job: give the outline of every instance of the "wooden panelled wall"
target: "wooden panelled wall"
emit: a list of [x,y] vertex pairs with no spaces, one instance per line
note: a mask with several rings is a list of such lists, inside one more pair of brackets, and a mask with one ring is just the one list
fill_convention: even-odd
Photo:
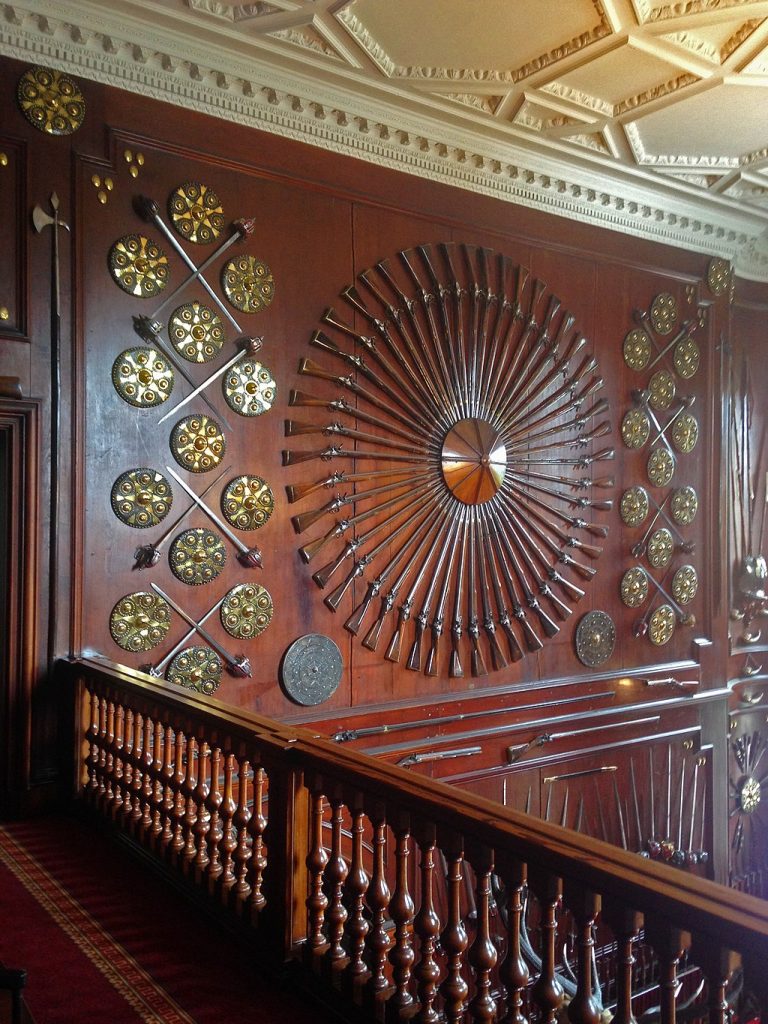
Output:
[[[201,615],[234,584],[254,579],[268,588],[274,603],[273,622],[255,641],[234,641],[212,615],[209,629],[228,649],[249,655],[252,678],[223,677],[217,698],[279,719],[313,722],[322,733],[416,722],[398,735],[344,736],[347,741],[398,760],[411,754],[480,746],[463,761],[416,758],[415,765],[511,803],[576,824],[581,790],[559,790],[548,800],[553,775],[613,766],[621,752],[621,794],[606,829],[614,840],[642,846],[656,829],[644,797],[640,829],[630,795],[630,763],[640,789],[666,784],[669,749],[674,750],[674,784],[690,802],[694,772],[709,815],[725,815],[727,704],[721,689],[731,677],[751,680],[750,703],[731,701],[765,719],[745,651],[762,663],[761,644],[738,641],[740,624],[729,625],[735,557],[726,544],[729,510],[727,444],[729,407],[722,397],[740,374],[730,362],[751,359],[764,343],[766,289],[736,281],[734,304],[706,286],[708,257],[652,244],[401,174],[84,81],[86,123],[71,137],[49,137],[29,126],[15,105],[16,84],[25,66],[5,60],[0,68],[0,185],[0,236],[3,264],[0,376],[18,378],[30,428],[14,449],[12,465],[29,467],[24,526],[36,534],[27,565],[6,560],[14,641],[7,653],[5,691],[18,756],[3,768],[5,794],[57,780],[59,695],[48,679],[48,655],[96,654],[137,668],[147,658],[122,652],[109,635],[109,612],[121,596],[159,583],[193,615]],[[327,438],[285,439],[284,420],[303,412],[287,406],[294,386],[335,398],[334,388],[297,375],[324,310],[333,304],[351,323],[354,312],[338,295],[361,271],[413,245],[460,241],[502,252],[558,297],[597,356],[610,411],[615,459],[586,471],[613,477],[613,509],[593,517],[610,527],[586,595],[541,650],[484,677],[450,678],[444,637],[441,669],[434,678],[391,662],[365,648],[342,627],[367,585],[357,581],[334,616],[298,555],[298,545],[330,528],[329,516],[299,540],[289,518],[310,505],[288,505],[284,486],[322,478],[325,462],[283,467],[283,448],[324,448]],[[134,571],[133,549],[161,531],[136,531],[119,522],[110,508],[110,489],[118,474],[141,465],[165,471],[174,416],[158,428],[159,411],[133,408],[120,399],[110,380],[117,353],[141,344],[131,319],[152,313],[158,300],[134,298],[117,288],[108,271],[108,252],[121,235],[148,234],[169,254],[172,288],[187,275],[181,260],[133,208],[138,195],[156,200],[164,217],[172,189],[192,179],[210,185],[220,197],[227,221],[255,217],[254,234],[231,252],[251,254],[269,265],[275,280],[275,300],[260,314],[236,314],[248,334],[264,337],[261,358],[278,384],[272,410],[255,418],[237,417],[214,387],[211,399],[233,423],[225,458],[232,474],[257,473],[272,486],[276,512],[254,538],[263,553],[264,570],[243,570],[230,547],[225,572],[211,584],[189,588],[171,576],[165,555],[154,569]],[[621,442],[621,419],[632,406],[631,391],[647,381],[624,365],[621,340],[662,291],[674,295],[682,321],[702,315],[695,337],[701,351],[701,369],[679,389],[694,397],[700,435],[696,450],[681,460],[674,485],[689,484],[698,494],[699,513],[685,532],[696,553],[676,556],[672,566],[694,563],[701,584],[691,607],[696,627],[677,627],[671,642],[659,648],[632,633],[641,611],[623,606],[618,587],[640,532],[624,527],[617,508],[624,489],[646,481],[647,449],[632,452]],[[55,566],[50,564],[50,450],[52,230],[34,233],[31,207],[49,208],[54,190],[71,233],[61,235],[61,489]],[[291,641],[310,632],[334,638],[345,662],[336,694],[313,710],[292,704],[280,685],[280,662]],[[575,656],[574,633],[579,620],[591,608],[608,612],[616,625],[616,651],[599,670],[585,668]],[[516,777],[507,749],[556,733],[523,754],[527,775]],[[55,636],[49,644],[49,570],[58,579]],[[755,361],[751,381],[754,409],[763,409],[766,386]],[[174,615],[168,640],[152,654],[163,655],[185,631]],[[670,677],[697,684],[689,689],[644,683]],[[701,844],[704,810],[695,810],[695,844]],[[201,290],[189,289],[178,301],[208,300]],[[196,263],[212,250],[186,245]],[[6,530],[16,546],[24,531],[19,524]],[[196,381],[215,365],[189,366]],[[209,526],[202,514],[193,513],[186,525]],[[606,801],[615,799],[609,771],[604,784]],[[177,373],[174,400],[189,389]],[[236,332],[225,321],[228,352]],[[344,542],[326,547],[330,559]]]

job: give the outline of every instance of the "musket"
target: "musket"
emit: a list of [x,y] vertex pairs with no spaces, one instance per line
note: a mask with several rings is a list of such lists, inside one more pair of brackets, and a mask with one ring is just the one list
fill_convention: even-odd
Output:
[[487,669],[479,643],[479,625],[477,609],[477,595],[476,591],[477,581],[475,531],[476,521],[474,516],[470,510],[468,539],[469,551],[469,580],[467,633],[472,644],[471,661],[471,670],[473,678],[487,674]]
[[[514,492],[510,496],[525,504],[531,513],[539,515],[535,510],[530,508],[531,504],[546,510],[563,522],[575,529],[582,530],[594,536],[603,538],[608,535],[609,528],[601,524],[592,524],[580,517],[571,516],[550,503],[545,502],[529,491],[542,489],[534,487],[523,488],[513,480],[505,478],[503,485],[505,491]],[[602,549],[590,546],[584,552],[589,553],[590,547],[596,557]],[[571,546],[583,546],[575,544]],[[547,521],[542,517],[543,522]]]
[[[484,376],[481,382],[481,390],[482,400],[481,413],[487,416],[492,408],[490,401],[492,384],[497,380],[503,365],[504,354],[511,349],[511,335],[516,325],[524,320],[522,297],[528,277],[528,270],[518,265],[515,269],[515,297],[513,303],[508,300],[507,295],[509,291],[508,272],[512,265],[508,258],[499,254],[500,279],[499,288],[499,298],[492,342]],[[511,313],[509,321],[502,330],[507,312]]]
[[476,410],[478,406],[479,356],[480,349],[484,344],[481,333],[480,317],[480,298],[486,299],[484,319],[487,327],[488,310],[487,301],[487,277],[485,291],[480,285],[475,274],[475,269],[470,255],[469,246],[465,243],[461,243],[459,248],[463,257],[468,284],[467,293],[470,299],[469,326],[469,350],[467,354],[468,369],[470,385],[470,402],[472,409]]
[[[500,507],[499,511],[508,528],[501,533],[502,542],[512,563],[526,597],[528,605],[537,615],[547,636],[552,636],[559,631],[559,627],[541,607],[540,603],[529,586],[528,579],[516,557],[514,550],[516,547],[526,566],[530,577],[538,585],[541,595],[548,598],[554,607],[556,613],[561,620],[566,619],[573,611],[555,595],[544,578],[537,571],[528,551],[522,542],[510,517]],[[531,538],[525,534],[525,540],[535,549]]]
[[300,451],[284,449],[282,453],[282,464],[286,466],[299,464],[316,459],[326,462],[339,458],[361,459],[375,461],[379,460],[396,461],[413,465],[422,464],[431,461],[426,454],[420,457],[397,453],[371,452],[344,448],[342,443],[337,445],[330,445],[324,449],[308,451]]
[[289,396],[289,406],[324,408],[331,412],[341,412],[375,426],[382,428],[397,436],[416,444],[423,443],[423,437],[383,419],[354,406],[341,397],[333,399],[320,398],[298,390],[292,389]]
[[461,607],[464,585],[464,579],[467,539],[467,520],[470,514],[469,510],[463,510],[464,513],[461,518],[461,536],[458,567],[454,597],[454,608],[451,626],[451,653],[449,661],[449,677],[454,678],[461,678],[464,674],[460,658],[460,640],[462,635],[463,619]]
[[[474,384],[473,405],[480,410],[482,402],[482,390],[485,373],[486,357],[488,353],[488,331],[492,306],[498,302],[498,297],[490,289],[487,260],[488,251],[481,247],[475,247],[480,282],[474,281],[473,300],[473,313],[474,337],[478,340],[473,355],[473,378]],[[470,263],[468,246],[462,245],[468,267]],[[482,316],[479,315],[479,305],[482,297]]]
[[[354,505],[358,502],[370,499],[399,487],[404,486],[403,481],[391,482],[376,487],[354,492],[348,495],[336,494],[333,500],[318,509],[291,517],[291,521],[295,531],[298,535],[325,515],[330,513],[334,514],[347,505]],[[409,477],[407,482],[409,486],[418,481],[424,480],[431,474],[429,472]]]
[[179,410],[192,401],[230,368],[236,362],[246,357],[251,358],[255,357],[262,347],[263,339],[259,337],[249,337],[244,339],[244,345],[225,363],[214,371],[189,394],[180,400],[173,408],[168,410],[157,422],[158,426],[173,415],[177,414]]
[[[516,492],[525,494],[530,500],[534,500],[534,496],[529,491],[535,491],[550,497],[554,497],[572,506],[577,506],[578,500],[560,491],[537,484],[532,483],[526,479],[524,484],[518,480],[517,475],[507,474],[503,484]],[[604,538],[608,536],[609,528],[602,524],[596,524],[590,523],[580,517],[569,516],[549,503],[545,505],[565,522],[569,522],[575,528],[582,529],[596,537]],[[537,498],[537,504],[542,504]],[[603,503],[597,502],[598,506]]]
[[576,524],[587,525],[584,521],[568,516],[532,495],[517,487],[511,481],[508,486],[505,480],[504,485],[504,493],[514,500],[516,507],[524,509],[528,515],[535,518],[554,534],[564,545],[581,551],[589,557],[594,558],[599,557],[603,549],[598,546],[586,543],[566,533],[538,509],[543,508],[554,515],[558,515],[572,525]]
[[165,600],[177,614],[195,630],[223,660],[230,674],[237,677],[248,677],[252,675],[250,661],[244,656],[233,656],[206,631],[202,628],[201,624],[191,617],[153,582],[151,586],[159,596]]
[[[407,668],[412,671],[419,671],[421,667],[421,644],[423,635],[426,628],[429,614],[443,565],[449,549],[449,536],[446,532],[445,542],[440,549],[435,567],[430,579],[420,612],[414,619],[415,636],[406,664]],[[451,526],[453,525],[459,512],[455,506],[451,519]],[[453,539],[455,545],[456,534]]]
[[519,441],[516,445],[505,445],[507,458],[511,460],[517,451],[528,451],[538,453],[550,450],[567,449],[574,448],[579,449],[587,446],[591,441],[611,434],[612,428],[610,421],[606,420],[598,424],[590,430],[574,438],[543,443],[535,443],[540,439],[534,436],[526,440]]
[[365,481],[373,479],[392,478],[404,476],[411,477],[414,472],[410,469],[399,469],[397,470],[382,470],[359,473],[348,473],[341,471],[334,472],[323,480],[308,484],[286,485],[286,492],[289,502],[293,503],[323,488],[329,490],[343,483],[349,483]]
[[[135,563],[132,569],[139,569],[150,568],[156,565],[160,558],[162,545],[168,537],[191,511],[198,506],[193,501],[166,529],[157,542],[138,546],[134,553]],[[202,493],[201,497],[208,493],[230,468],[226,466],[208,485]]]
[[328,437],[339,436],[374,444],[396,451],[406,452],[412,455],[421,455],[427,446],[423,443],[419,446],[391,440],[385,436],[369,433],[348,427],[337,421],[325,424],[320,424],[289,419],[284,421],[285,437],[301,436],[311,434],[322,434]]
[[440,243],[438,248],[446,265],[452,286],[450,290],[453,297],[455,330],[454,349],[460,375],[462,380],[467,409],[470,413],[474,408],[472,383],[469,370],[464,338],[464,321],[463,300],[464,290],[460,285],[456,271],[453,264],[449,247],[444,243]]
[[[163,669],[184,646],[197,632],[197,627],[192,627],[185,634],[179,642],[156,664],[149,663],[140,666],[140,670],[156,678],[161,678]],[[200,625],[204,624],[224,602],[227,596],[225,593],[199,620]]]
[[[536,318],[536,311],[546,288],[545,283],[535,278],[531,288],[529,307],[528,311],[524,318],[524,326],[515,346],[511,360],[502,375],[503,361],[506,353],[510,348],[508,335],[505,340],[506,344],[500,353],[501,360],[495,381],[487,402],[487,408],[492,409],[496,408],[500,399],[507,394],[520,369],[521,360],[537,348],[537,341],[535,337],[528,347],[528,340],[534,331],[538,331],[538,324]],[[514,321],[509,326],[510,330],[516,321]]]
[[255,567],[262,568],[262,558],[260,550],[256,547],[250,548],[235,535],[212,510],[185,482],[171,467],[165,466],[168,472],[192,498],[200,508],[225,535],[237,549],[237,559],[244,567],[251,568]]
[[504,399],[499,416],[504,417],[509,409],[515,407],[517,398],[525,392],[534,389],[540,391],[549,385],[545,383],[538,384],[541,375],[549,364],[553,364],[546,381],[559,372],[568,360],[563,356],[557,359],[557,351],[565,335],[573,325],[575,318],[571,313],[564,313],[554,338],[550,337],[551,324],[561,305],[560,301],[554,294],[550,299],[546,313],[535,338],[522,365],[514,376],[509,379],[509,387],[499,394]]
[[[516,545],[520,551],[529,569],[530,574],[537,583],[541,594],[549,598],[561,620],[566,619],[571,613],[571,609],[561,601],[552,591],[548,583],[535,568],[528,552],[528,546],[532,549],[548,579],[558,584],[572,601],[578,602],[585,596],[585,592],[563,576],[560,572],[550,565],[536,542],[526,529],[524,523],[528,523],[532,529],[537,525],[522,514],[522,510],[506,503],[504,508],[500,510],[508,526]],[[575,565],[572,559],[554,546],[554,551],[559,551],[558,560],[564,564]],[[536,530],[537,535],[543,537],[541,531]],[[522,542],[518,533],[523,536]]]
[[556,545],[538,526],[533,520],[529,520],[507,501],[506,495],[502,495],[502,501],[509,514],[514,520],[524,539],[536,553],[538,557],[551,579],[560,584],[569,594],[573,600],[578,601],[584,596],[584,592],[568,581],[548,565],[541,550],[531,536],[521,520],[547,545],[560,563],[571,567],[585,579],[591,579],[596,573],[595,569],[578,562],[571,557],[566,551]]
[[576,459],[543,458],[523,459],[517,459],[513,461],[513,465],[517,464],[530,465],[569,465],[584,469],[588,468],[593,463],[598,461],[611,460],[615,458],[615,449],[611,448],[607,448],[591,455],[584,455]]
[[491,606],[489,584],[484,551],[481,545],[481,525],[476,517],[473,522],[474,544],[477,550],[476,556],[479,560],[481,596],[483,615],[483,628],[488,640],[491,653],[491,658],[494,671],[507,667],[508,663],[500,647],[495,634],[495,625]]
[[[586,340],[583,336],[576,334],[569,349],[554,363],[552,368],[535,392],[525,392],[518,395],[517,400],[505,403],[504,408],[499,410],[498,419],[503,433],[512,432],[516,424],[525,424],[553,408],[561,412],[570,407],[579,408],[587,396],[598,388],[592,385],[591,389],[579,395],[576,394],[577,385],[591,372],[597,368],[596,356],[586,354],[581,363],[568,376],[567,371],[572,357],[586,345]],[[562,383],[559,388],[550,392],[550,386],[556,382],[561,377]],[[564,406],[558,407],[558,403],[565,398]],[[539,399],[539,395],[545,396]]]
[[[513,448],[516,441],[524,443],[529,439],[541,440],[546,437],[565,432],[575,428],[579,433],[593,417],[608,411],[609,404],[605,398],[599,400],[590,409],[584,412],[580,412],[570,420],[562,421],[562,409],[549,411],[537,420],[521,426],[517,431],[504,432],[505,445],[508,449]],[[538,433],[534,433],[536,427],[554,422],[554,426]]]
[[[490,535],[496,558],[496,562],[501,570],[505,586],[513,608],[513,614],[520,623],[528,650],[532,652],[543,648],[543,643],[529,623],[525,612],[519,599],[516,587],[503,552],[496,522],[489,519],[481,505],[480,511],[484,524]],[[553,622],[555,633],[558,629]]]
[[[457,528],[454,532],[450,556],[446,565],[435,609],[435,615],[430,625],[431,642],[424,669],[426,675],[435,677],[438,673],[439,650],[443,629],[445,607],[447,600],[449,586],[452,576],[452,571],[458,544],[460,532]],[[463,519],[464,511],[462,507],[460,514]]]
[[443,334],[447,342],[450,364],[454,370],[455,384],[460,401],[460,407],[465,416],[471,415],[469,404],[469,398],[463,353],[459,353],[452,331],[450,317],[446,299],[447,289],[438,278],[427,246],[421,245],[416,248],[425,266],[437,299],[441,315]]
[[[540,480],[564,486],[568,486],[575,490],[582,490],[591,488],[606,489],[612,489],[615,485],[615,477],[605,477],[601,478],[566,476],[555,476],[534,471],[518,471],[510,470],[515,476]],[[597,506],[606,511],[610,510],[613,505],[612,501],[604,506]],[[581,499],[575,503],[580,504]],[[565,496],[562,500],[568,500]]]
[[511,658],[515,662],[521,660],[524,655],[511,626],[510,616],[503,597],[501,581],[499,574],[486,524],[484,518],[480,524],[485,558],[481,564],[486,560],[490,569],[491,582],[494,593],[494,598],[498,616],[498,623],[506,635]]

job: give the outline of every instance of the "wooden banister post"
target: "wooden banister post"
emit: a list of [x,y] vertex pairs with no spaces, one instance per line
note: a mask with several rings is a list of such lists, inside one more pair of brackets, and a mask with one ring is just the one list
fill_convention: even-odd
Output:
[[344,971],[343,988],[346,995],[357,996],[360,983],[367,977],[368,971],[364,958],[365,941],[370,927],[365,912],[365,899],[369,884],[369,878],[364,866],[364,851],[363,840],[365,829],[364,796],[358,789],[352,795],[348,802],[352,813],[351,840],[352,846],[351,862],[345,885],[344,898],[348,914],[345,928],[349,960]]
[[677,976],[677,967],[680,959],[686,949],[690,946],[691,938],[689,933],[660,918],[656,918],[646,923],[646,935],[654,949],[659,961],[659,992],[661,1024],[675,1024],[676,1016]]
[[577,939],[577,986],[575,994],[568,1006],[568,1017],[572,1024],[599,1024],[602,1010],[593,993],[593,973],[594,925],[601,908],[601,897],[591,891],[566,883],[565,894],[568,908],[574,916],[578,932]]
[[421,853],[420,873],[421,877],[421,900],[419,910],[414,920],[414,931],[419,940],[420,958],[413,972],[418,984],[419,1009],[413,1020],[419,1024],[436,1024],[440,1017],[434,1005],[437,994],[440,971],[435,955],[436,944],[440,931],[440,921],[435,908],[434,894],[436,831],[434,824],[426,823],[418,826],[414,831]]
[[491,993],[491,974],[496,965],[498,958],[497,950],[491,938],[490,925],[491,877],[494,866],[494,852],[491,848],[483,846],[475,847],[473,843],[468,850],[469,858],[475,873],[476,881],[475,895],[477,915],[475,939],[470,949],[469,959],[474,970],[475,994],[469,1004],[470,1016],[474,1024],[489,1024],[496,1019],[496,1005]]
[[564,991],[557,977],[555,966],[556,956],[557,914],[562,894],[562,880],[552,873],[529,869],[531,886],[541,905],[542,915],[542,963],[540,977],[535,981],[530,993],[541,1011],[543,1024],[554,1024],[558,1011],[564,1000]]
[[604,909],[603,918],[613,930],[616,940],[617,951],[616,968],[616,1008],[614,1016],[614,1024],[637,1024],[632,1005],[633,991],[632,969],[635,963],[633,948],[643,921],[643,915],[621,906],[610,906]]
[[468,989],[464,976],[464,961],[468,940],[462,914],[461,899],[464,876],[464,850],[463,835],[450,833],[445,838],[441,838],[441,847],[446,858],[448,914],[446,925],[441,936],[441,944],[447,956],[447,974],[440,988],[440,992],[443,997],[445,1017],[448,1024],[458,1024],[463,1018]]
[[401,811],[392,826],[395,838],[395,888],[389,904],[389,912],[395,926],[394,943],[389,952],[394,988],[387,1002],[387,1020],[395,1021],[399,1019],[400,1012],[413,1004],[413,998],[409,991],[411,972],[415,957],[411,939],[411,928],[414,917],[414,904],[408,888],[408,869],[411,846],[411,831],[410,814]]
[[507,926],[507,954],[501,966],[501,978],[507,991],[505,1015],[502,1019],[504,1024],[528,1024],[527,1017],[523,1014],[524,998],[530,976],[521,948],[521,934],[523,910],[523,897],[527,872],[525,863],[517,860],[504,858],[497,865],[497,870],[504,884],[506,892]]

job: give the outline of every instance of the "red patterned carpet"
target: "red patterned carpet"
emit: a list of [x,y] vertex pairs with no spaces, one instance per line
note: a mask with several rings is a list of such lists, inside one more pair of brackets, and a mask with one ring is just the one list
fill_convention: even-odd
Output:
[[33,821],[0,825],[0,960],[6,967],[27,969],[28,977],[25,1000],[37,1024],[222,1024],[268,1024],[290,1020],[290,1024],[317,1024],[331,1018],[252,969],[245,950],[186,904],[107,837],[73,818],[47,818]]

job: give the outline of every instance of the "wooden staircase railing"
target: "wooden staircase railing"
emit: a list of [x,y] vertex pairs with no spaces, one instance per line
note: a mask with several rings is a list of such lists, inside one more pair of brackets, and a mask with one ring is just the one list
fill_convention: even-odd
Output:
[[[60,669],[75,684],[79,737],[75,784],[81,798],[253,931],[267,954],[301,963],[342,1009],[348,1007],[357,1020],[523,1024],[561,1020],[565,1007],[571,1024],[601,1024],[612,1014],[619,1024],[632,1024],[641,1009],[656,1007],[650,1018],[669,1024],[677,1020],[746,1021],[768,1002],[768,904],[688,874],[345,749],[304,729],[288,728],[105,662],[82,660]],[[685,1007],[682,976],[699,980],[699,999]],[[643,963],[653,960],[653,985],[641,981],[635,960],[641,949]],[[564,941],[573,964],[564,972],[560,956]],[[611,985],[596,985],[597,974],[611,977]]]

